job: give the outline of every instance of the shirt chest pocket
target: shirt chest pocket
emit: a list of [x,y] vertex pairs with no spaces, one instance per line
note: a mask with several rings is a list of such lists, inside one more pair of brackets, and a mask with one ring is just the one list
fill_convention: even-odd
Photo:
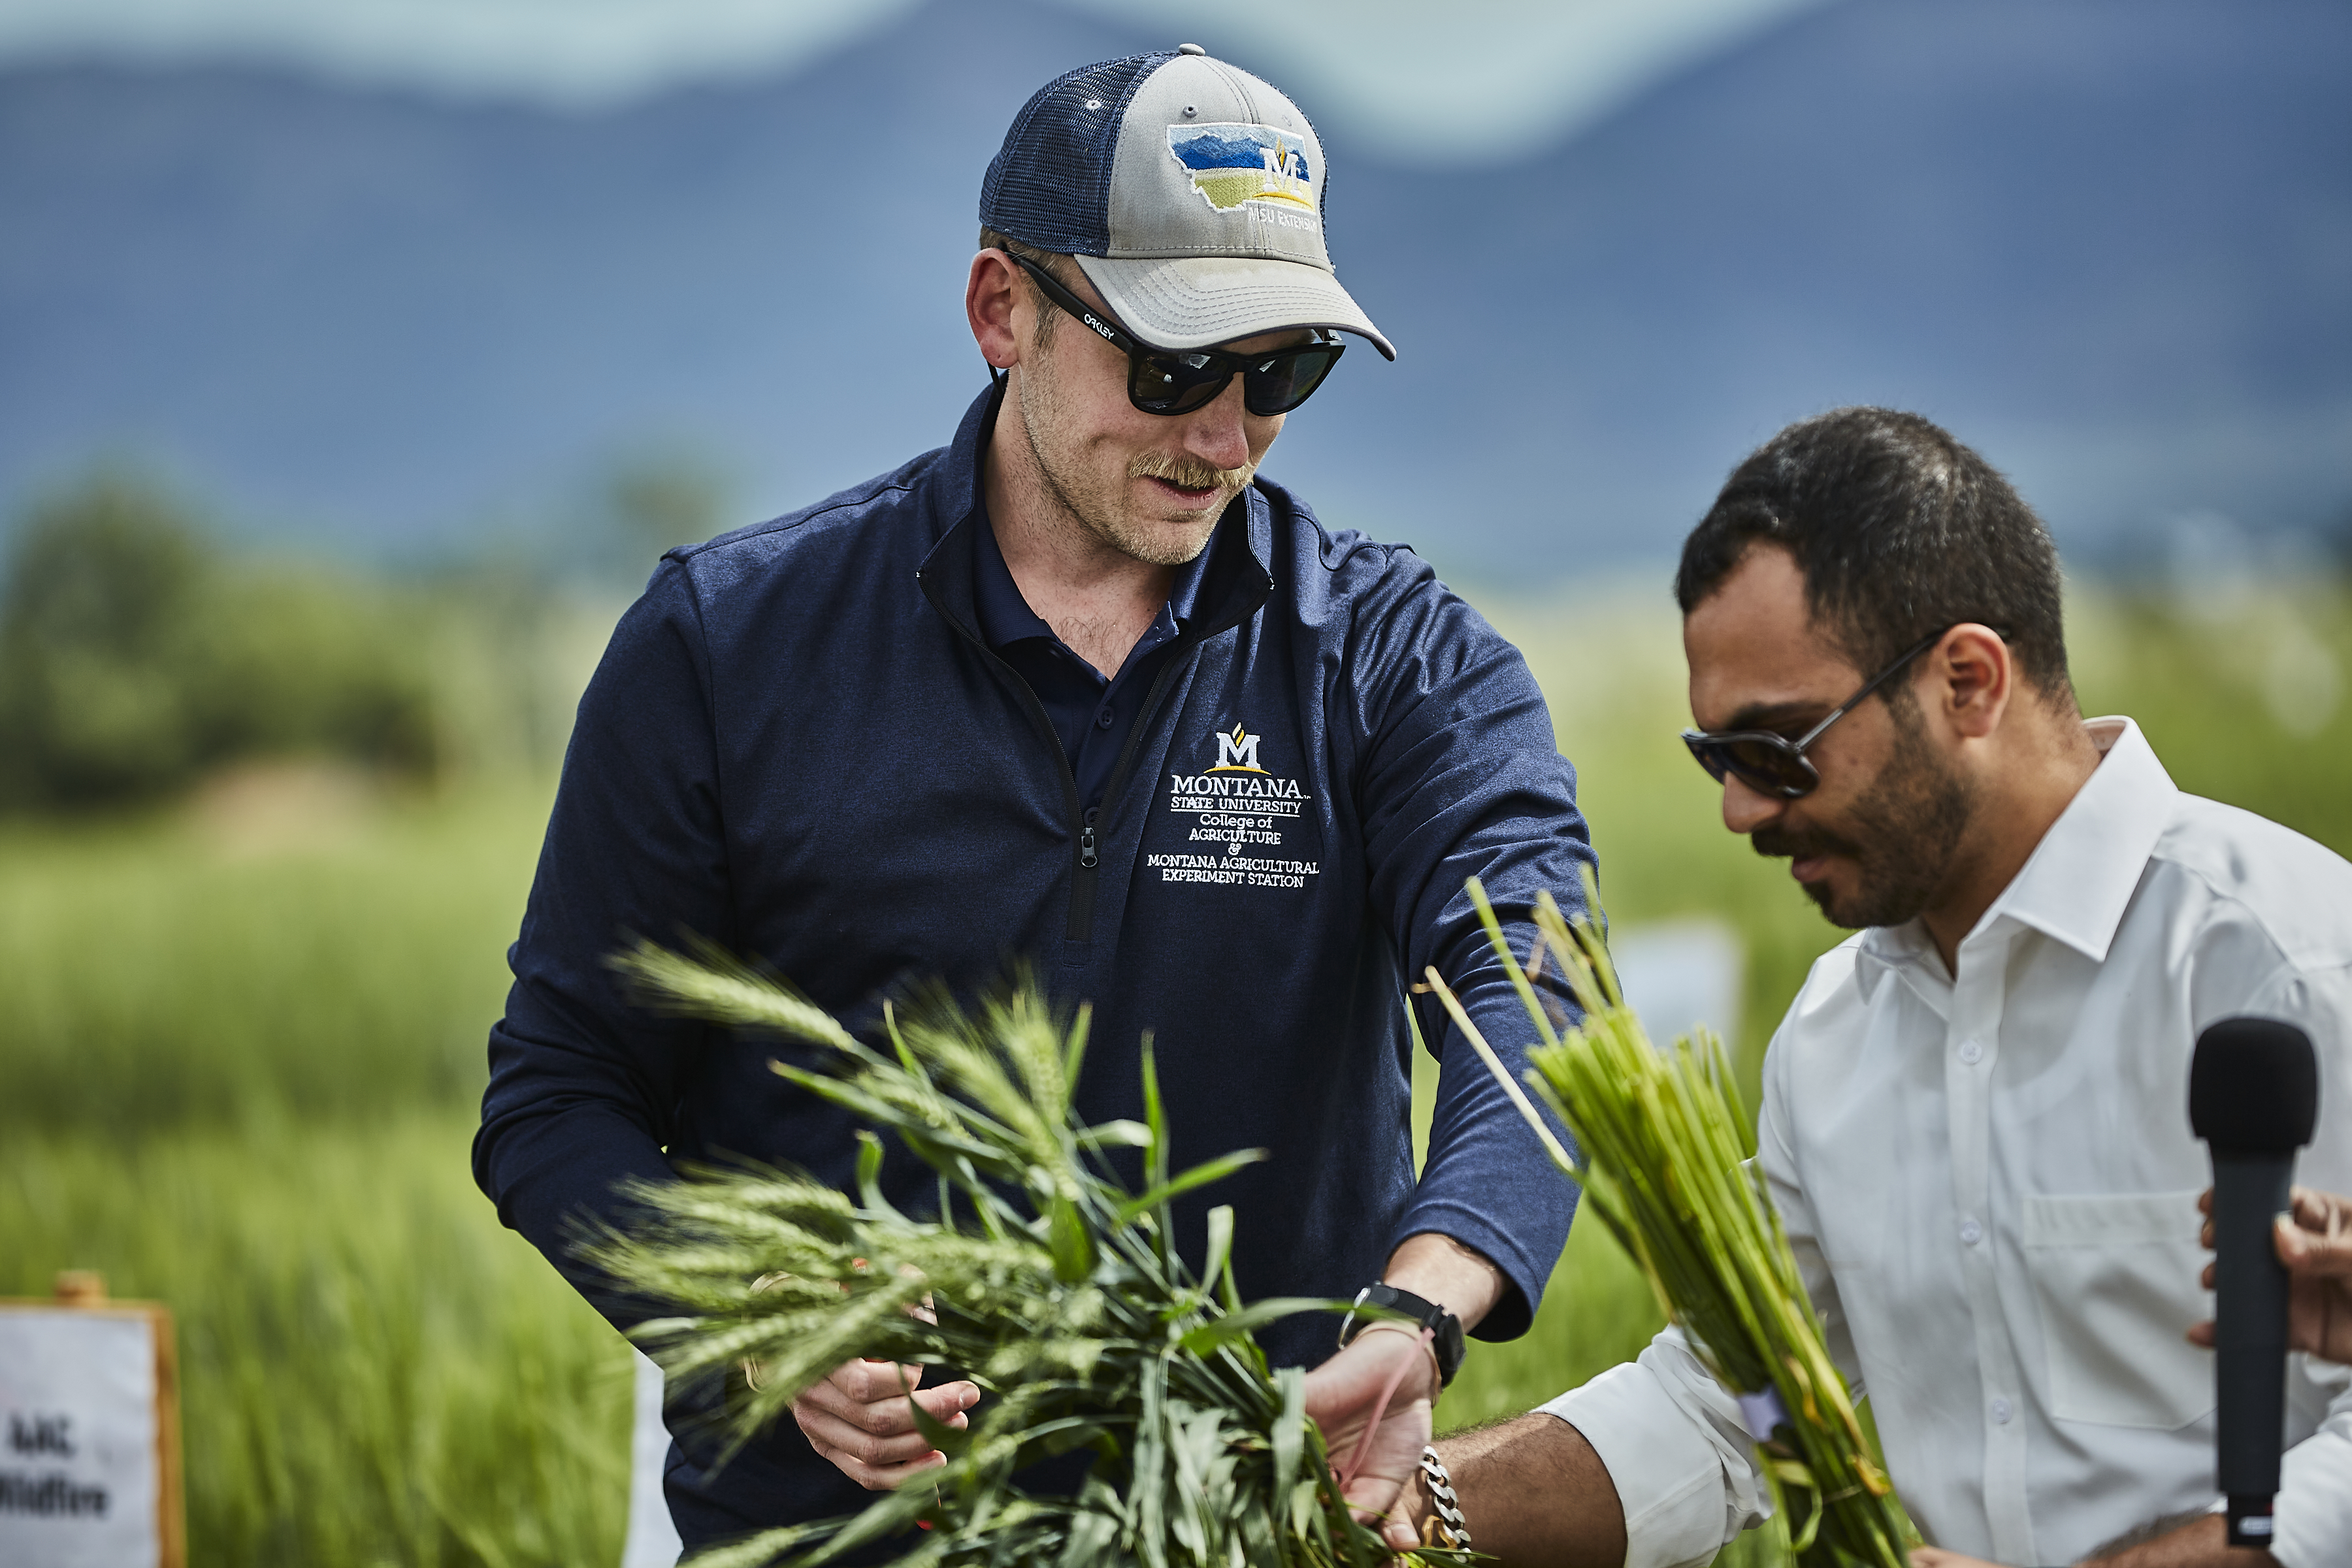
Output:
[[2183,1335],[2192,1322],[2210,1315],[2199,1279],[2207,1258],[2198,1240],[2197,1191],[2164,1194],[2027,1197],[2023,1212],[2023,1248],[2043,1328],[2052,1414],[2058,1419],[2170,1431],[2198,1419],[2216,1407],[2211,1354],[2188,1343]]

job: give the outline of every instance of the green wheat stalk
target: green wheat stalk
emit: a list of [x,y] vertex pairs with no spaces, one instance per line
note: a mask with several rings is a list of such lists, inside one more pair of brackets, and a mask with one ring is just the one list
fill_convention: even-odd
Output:
[[[706,947],[691,959],[643,942],[609,960],[648,1005],[737,1027],[769,1030],[824,1048],[823,1071],[772,1061],[774,1072],[850,1112],[864,1131],[854,1194],[785,1171],[692,1171],[683,1182],[627,1189],[649,1223],[593,1237],[586,1255],[621,1285],[676,1309],[634,1331],[674,1379],[727,1373],[748,1360],[761,1373],[724,1416],[730,1455],[837,1365],[858,1356],[958,1368],[990,1394],[961,1433],[913,1411],[947,1465],[849,1517],[771,1531],[695,1558],[698,1568],[814,1568],[857,1546],[908,1531],[906,1565],[1053,1564],[1057,1568],[1378,1568],[1391,1554],[1341,1500],[1297,1368],[1269,1369],[1252,1331],[1300,1310],[1344,1310],[1347,1303],[1287,1298],[1241,1306],[1231,1269],[1232,1209],[1211,1210],[1205,1268],[1193,1275],[1170,1245],[1172,1200],[1265,1156],[1243,1150],[1174,1174],[1150,1040],[1143,1042],[1143,1120],[1082,1125],[1070,1100],[1087,1047],[1087,1012],[1063,1025],[1032,985],[1013,988],[967,1015],[940,1004],[904,1018],[886,1010],[887,1050],[859,1040],[805,998]],[[884,1148],[885,1133],[937,1174],[936,1213],[913,1216],[887,1202],[878,1184]],[[1013,1483],[1013,1473],[1043,1458],[1086,1449],[1094,1458],[1074,1498],[1032,1496]],[[1139,1194],[1118,1183],[1102,1156],[1119,1147],[1140,1150],[1147,1177]],[[1429,1551],[1433,1568],[1466,1568],[1468,1553]]]
[[[1778,1213],[1754,1161],[1753,1130],[1720,1038],[1704,1028],[1659,1051],[1623,997],[1602,936],[1588,920],[1569,922],[1548,893],[1538,900],[1536,956],[1520,964],[1480,883],[1467,884],[1489,938],[1538,1033],[1526,1081],[1571,1131],[1581,1156],[1562,1147],[1433,967],[1429,985],[1536,1131],[1559,1171],[1581,1187],[1586,1204],[1643,1271],[1664,1309],[1720,1382],[1737,1394],[1776,1394],[1785,1415],[1758,1450],[1799,1563],[1814,1568],[1857,1563],[1874,1568],[1903,1568],[1917,1535],[1871,1453],[1845,1384],[1832,1361]],[[1574,1028],[1555,1018],[1529,972],[1553,962],[1583,1016]],[[1598,909],[1597,889],[1586,874],[1586,909]]]

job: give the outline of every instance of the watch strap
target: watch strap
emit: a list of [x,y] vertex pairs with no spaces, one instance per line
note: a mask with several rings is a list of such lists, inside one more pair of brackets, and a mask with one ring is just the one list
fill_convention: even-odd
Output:
[[[1354,1300],[1354,1307],[1372,1306],[1398,1315],[1432,1331],[1431,1347],[1440,1372],[1441,1386],[1449,1385],[1461,1367],[1466,1350],[1464,1332],[1459,1318],[1441,1306],[1418,1295],[1379,1282],[1360,1289]],[[1338,1343],[1344,1347],[1378,1319],[1351,1310],[1340,1327]]]

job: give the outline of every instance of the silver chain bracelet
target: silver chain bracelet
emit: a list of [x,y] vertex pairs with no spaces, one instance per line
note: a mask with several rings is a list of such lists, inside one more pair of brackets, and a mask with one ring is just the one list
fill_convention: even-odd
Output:
[[1424,1523],[1423,1534],[1423,1545],[1469,1551],[1473,1542],[1447,1468],[1433,1447],[1425,1447],[1418,1463],[1432,1500],[1432,1515]]

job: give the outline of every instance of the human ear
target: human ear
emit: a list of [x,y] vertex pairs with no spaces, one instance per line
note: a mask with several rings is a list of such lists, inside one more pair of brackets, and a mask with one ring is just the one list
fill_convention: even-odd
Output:
[[982,250],[973,258],[967,281],[966,299],[967,317],[975,340],[989,365],[1006,370],[1020,361],[1024,324],[1018,318],[1026,313],[1027,306],[1015,284],[1015,268],[1000,250]]
[[1973,622],[1953,627],[1927,657],[1927,679],[1954,729],[1965,738],[1981,739],[1997,730],[2014,690],[2016,673],[2012,657],[2003,640],[1990,628]]

